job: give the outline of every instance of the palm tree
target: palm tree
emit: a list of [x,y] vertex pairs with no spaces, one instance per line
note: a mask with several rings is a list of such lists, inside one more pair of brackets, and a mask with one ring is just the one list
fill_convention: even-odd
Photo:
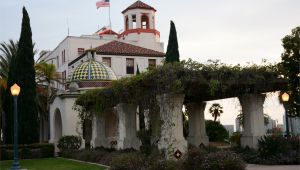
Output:
[[40,141],[43,141],[48,140],[50,127],[49,117],[50,115],[49,110],[50,112],[50,106],[49,101],[52,93],[51,84],[56,81],[56,82],[60,83],[60,80],[58,75],[56,71],[56,68],[54,64],[48,64],[46,61],[42,60],[36,60],[39,61],[35,64],[36,74],[36,79],[38,86],[38,95],[37,97],[39,98],[38,105],[40,113],[40,137]]
[[[9,43],[4,42],[0,43],[0,129],[2,129],[2,133],[5,134],[5,125],[6,119],[4,110],[5,102],[5,97],[6,93],[8,76],[9,72],[10,66],[11,61],[16,57],[18,49],[18,42],[16,42],[10,39],[8,42]],[[5,142],[5,138],[3,138],[3,142]]]
[[10,39],[9,42],[9,43],[4,42],[0,43],[0,75],[2,79],[6,79],[7,81],[8,75],[10,62],[16,57],[18,49],[18,44],[17,40],[16,42]]
[[216,121],[218,116],[219,118],[220,116],[223,112],[223,108],[220,104],[216,103],[212,104],[212,105],[209,109],[209,113],[212,114],[213,118],[214,116],[214,121]]

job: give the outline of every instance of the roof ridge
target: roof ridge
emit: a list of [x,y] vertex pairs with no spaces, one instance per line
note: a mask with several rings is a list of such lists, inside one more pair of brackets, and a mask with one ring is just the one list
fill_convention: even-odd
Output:
[[139,0],[137,1],[128,7],[124,10],[122,12],[123,14],[127,11],[131,9],[145,9],[154,10],[156,13],[156,9],[153,7]]
[[165,55],[165,53],[151,49],[128,43],[122,41],[114,40],[112,41],[102,45],[95,48],[94,48],[98,54],[117,55],[140,56],[159,57],[164,57]]

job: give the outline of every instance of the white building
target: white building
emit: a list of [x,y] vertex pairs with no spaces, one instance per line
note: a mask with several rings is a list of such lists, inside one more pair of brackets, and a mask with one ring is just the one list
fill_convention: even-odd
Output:
[[[300,118],[298,117],[289,117],[288,119],[289,123],[288,121],[289,125],[289,130],[290,134],[295,135],[300,135]],[[283,117],[283,131],[285,134],[286,130],[286,123],[285,114]]]
[[276,120],[271,119],[271,117],[268,117],[268,124],[265,124],[265,129],[266,133],[271,132],[273,128],[276,128],[277,126]]
[[232,135],[234,131],[234,125],[223,125],[226,130],[228,131],[229,135],[229,136],[233,136]]
[[[76,60],[77,61],[79,57],[83,57],[85,51],[94,48],[101,48],[97,52],[96,61],[106,62],[116,74],[118,78],[129,75],[135,74],[138,65],[140,71],[145,71],[149,65],[157,65],[161,64],[164,54],[163,44],[160,40],[160,33],[155,26],[155,14],[156,10],[152,7],[140,1],[137,1],[123,11],[124,27],[125,31],[119,34],[108,28],[104,27],[91,35],[83,35],[78,37],[74,36],[68,36],[61,42],[58,45],[55,49],[47,53],[43,58],[45,60],[49,60],[48,62],[56,65],[57,71],[61,73],[62,79],[67,80],[71,75],[68,65]],[[61,89],[65,89],[64,84],[56,84],[55,87]],[[134,67],[134,69],[126,67]],[[115,44],[110,42],[115,41]]]
[[[53,86],[60,90],[52,96],[50,107],[50,143],[56,143],[61,136],[68,135],[82,135],[80,121],[77,115],[78,113],[72,109],[75,101],[78,96],[87,89],[100,88],[110,86],[111,82],[115,79],[136,74],[137,69],[142,72],[147,70],[147,68],[162,64],[164,57],[164,53],[163,44],[160,40],[160,34],[155,27],[155,14],[156,10],[152,7],[140,1],[137,1],[123,11],[124,27],[124,32],[119,34],[108,28],[102,28],[92,35],[76,37],[74,36],[68,36],[53,50],[47,53],[43,58],[45,60],[56,65],[58,73],[60,72],[63,83],[57,83]],[[112,112],[109,116],[109,120],[116,123],[116,115]],[[115,138],[116,132],[109,132],[112,139]]]

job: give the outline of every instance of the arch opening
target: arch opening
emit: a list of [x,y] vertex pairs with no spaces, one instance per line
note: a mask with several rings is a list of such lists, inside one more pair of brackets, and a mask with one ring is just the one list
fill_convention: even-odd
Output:
[[62,124],[61,113],[59,109],[56,109],[55,111],[54,122],[55,128],[54,137],[57,141],[58,140],[62,137]]
[[149,17],[148,16],[144,14],[143,16],[142,14],[141,21],[141,25],[142,23],[141,28],[144,29],[149,29]]

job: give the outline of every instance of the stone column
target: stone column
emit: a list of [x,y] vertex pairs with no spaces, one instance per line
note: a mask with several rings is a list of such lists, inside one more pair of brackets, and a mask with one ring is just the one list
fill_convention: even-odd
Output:
[[264,119],[263,110],[263,106],[266,94],[248,94],[240,97],[239,98],[242,107],[242,111],[244,115],[244,123],[243,127],[244,131],[243,131],[241,139],[241,143],[242,147],[244,147],[248,146],[248,147],[256,149],[257,147],[259,137],[260,139],[264,134],[265,136]]
[[186,104],[186,107],[188,112],[189,130],[188,143],[189,143],[195,146],[199,146],[201,144],[206,145],[204,146],[208,145],[209,141],[208,137],[206,133],[205,122],[204,116],[204,112],[206,104],[206,102],[203,102],[199,103],[190,103]]
[[121,103],[117,105],[117,112],[119,116],[119,124],[118,128],[119,132],[119,136],[117,145],[119,149],[133,148],[138,150],[140,146],[140,141],[137,137],[136,128],[136,111],[137,105],[135,104]]
[[164,152],[165,154],[166,159],[175,159],[174,154],[180,152],[180,156],[187,152],[187,142],[184,137],[183,134],[183,128],[182,109],[184,98],[184,94],[163,94],[157,96],[157,103],[160,109],[161,127],[161,131],[160,138],[158,142],[158,148]]
[[141,28],[141,23],[142,25],[141,20],[141,15],[142,14],[138,13],[136,15],[136,28]]
[[103,114],[95,116],[94,115],[92,126],[92,137],[91,144],[93,148],[102,146],[107,148],[111,146],[110,145],[106,138],[105,133],[105,125],[104,112]]
[[128,29],[132,29],[133,27],[133,25],[132,14],[128,14]]

